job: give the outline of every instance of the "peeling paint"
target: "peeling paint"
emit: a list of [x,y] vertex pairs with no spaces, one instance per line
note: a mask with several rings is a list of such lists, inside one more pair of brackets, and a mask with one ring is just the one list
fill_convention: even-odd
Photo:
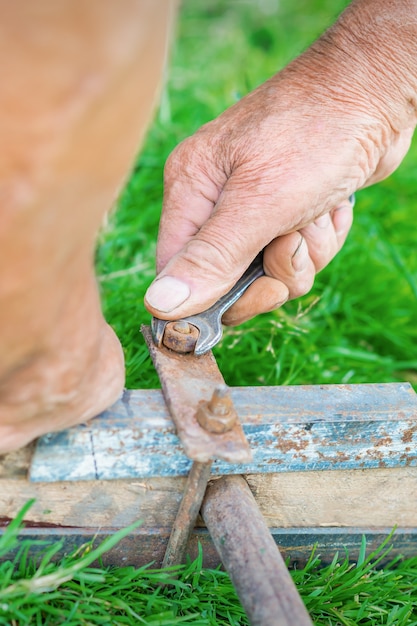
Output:
[[[381,385],[320,386],[234,388],[232,392],[233,401],[242,423],[243,429],[253,454],[253,460],[249,463],[235,465],[221,460],[213,461],[212,475],[239,473],[258,473],[409,466],[417,465],[417,453],[412,443],[417,427],[417,397],[411,387],[405,384],[393,384]],[[30,472],[31,480],[39,481],[112,479],[186,476],[191,465],[177,436],[160,390],[132,390],[124,403],[120,401],[87,425],[76,426],[59,433],[53,433],[38,440]],[[304,407],[309,406],[308,418]]]

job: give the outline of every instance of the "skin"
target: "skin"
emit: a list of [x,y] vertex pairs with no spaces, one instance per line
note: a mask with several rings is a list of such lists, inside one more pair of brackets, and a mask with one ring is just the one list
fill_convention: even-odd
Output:
[[124,384],[124,360],[119,340],[103,318],[93,264],[96,236],[103,220],[125,182],[155,103],[165,58],[171,20],[168,0],[88,0],[38,0],[34,2],[0,0],[0,68],[4,79],[0,103],[0,133],[2,140],[0,173],[0,454],[18,448],[41,434],[87,420],[113,403],[121,394]]
[[416,122],[417,78],[415,59],[417,52],[417,2],[381,0],[358,0],[351,4],[335,25],[301,56],[279,73],[178,146],[166,163],[164,203],[157,252],[158,276],[147,292],[145,301],[150,312],[163,319],[175,319],[204,310],[230,289],[259,251],[264,249],[264,268],[267,276],[256,281],[223,320],[227,323],[238,323],[256,314],[276,308],[287,300],[308,292],[318,271],[330,261],[344,243],[352,220],[352,212],[346,199],[355,191],[385,178],[398,166],[408,149]]
[[[227,323],[236,323],[309,291],[315,275],[335,255],[344,242],[352,220],[352,209],[347,199],[354,191],[384,178],[398,166],[407,151],[416,122],[417,78],[414,61],[417,51],[416,1],[356,0],[329,31],[292,64],[177,147],[166,165],[164,205],[157,251],[158,277],[146,294],[148,310],[162,319],[175,319],[206,309],[231,287],[262,248],[266,276],[256,281],[228,314]],[[117,339],[102,317],[93,271],[94,240],[102,218],[123,183],[149,115],[163,61],[168,20],[160,21],[164,11],[154,2],[120,4],[92,1],[87,6],[100,7],[90,23],[104,26],[99,43],[88,29],[69,50],[73,53],[60,60],[58,52],[38,57],[34,49],[22,58],[20,41],[26,41],[34,16],[24,21],[18,11],[11,31],[8,11],[1,23],[8,37],[1,60],[13,63],[9,77],[25,76],[33,85],[17,81],[9,101],[2,95],[0,115],[5,131],[16,129],[3,145],[3,203],[0,209],[0,355],[0,453],[18,448],[40,434],[84,421],[111,404],[121,392],[124,379],[122,353]],[[147,40],[148,50],[136,46],[139,38],[130,28],[142,22],[125,10],[143,6],[156,7]],[[46,29],[59,51],[76,19],[58,11],[58,23]],[[8,7],[59,6],[51,0],[40,0],[36,4],[4,3]],[[69,12],[75,0],[61,0]]]

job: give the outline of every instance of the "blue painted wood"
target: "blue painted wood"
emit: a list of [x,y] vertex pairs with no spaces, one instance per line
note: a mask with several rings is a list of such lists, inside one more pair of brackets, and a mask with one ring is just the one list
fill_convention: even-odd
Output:
[[[246,464],[235,465],[214,460],[212,474],[253,473],[339,469],[355,469],[417,465],[417,397],[409,383],[386,384],[330,385],[275,387],[249,387],[232,389],[232,397],[253,453],[253,461]],[[184,454],[168,413],[160,390],[125,391],[122,399],[91,422],[42,437],[38,441],[30,469],[30,480],[44,482],[78,480],[185,476],[192,463]]]

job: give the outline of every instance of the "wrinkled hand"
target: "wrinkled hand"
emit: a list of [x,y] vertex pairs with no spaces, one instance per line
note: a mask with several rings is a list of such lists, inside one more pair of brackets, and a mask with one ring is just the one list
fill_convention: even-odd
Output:
[[356,190],[383,179],[397,167],[408,149],[416,118],[403,112],[401,97],[393,91],[388,95],[371,80],[350,58],[347,64],[338,59],[339,49],[329,37],[324,37],[292,64],[178,146],[166,163],[164,203],[157,250],[157,278],[148,290],[145,302],[150,312],[163,319],[175,319],[204,310],[230,289],[260,250],[264,249],[265,276],[257,280],[225,316],[224,323],[238,323],[258,313],[270,310],[310,290],[316,273],[330,261],[343,245],[352,221],[352,207],[347,199]]
[[340,249],[344,242],[351,226],[353,217],[353,203],[347,200],[338,207],[330,212],[323,215],[307,226],[297,231],[276,238],[266,247],[264,255],[264,266],[268,268],[270,273],[258,279],[223,316],[222,320],[225,325],[237,325],[258,314],[273,310],[283,305],[286,301],[303,295],[311,289],[316,273],[325,267]]

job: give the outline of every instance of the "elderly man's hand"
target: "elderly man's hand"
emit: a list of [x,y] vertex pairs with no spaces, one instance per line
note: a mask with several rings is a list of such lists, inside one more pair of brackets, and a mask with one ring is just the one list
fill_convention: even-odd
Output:
[[352,221],[352,208],[347,198],[355,191],[384,178],[398,166],[407,151],[416,122],[417,74],[411,61],[417,50],[416,24],[403,22],[413,11],[413,3],[359,0],[352,4],[333,27],[307,51],[282,71],[178,146],[168,160],[165,173],[165,193],[157,253],[158,276],[147,292],[145,303],[153,314],[164,319],[175,319],[204,310],[230,289],[260,250],[264,249],[265,276],[255,282],[224,318],[225,323],[238,323],[258,313],[278,307],[288,299],[302,295],[311,288],[316,273],[328,263],[343,245]]

